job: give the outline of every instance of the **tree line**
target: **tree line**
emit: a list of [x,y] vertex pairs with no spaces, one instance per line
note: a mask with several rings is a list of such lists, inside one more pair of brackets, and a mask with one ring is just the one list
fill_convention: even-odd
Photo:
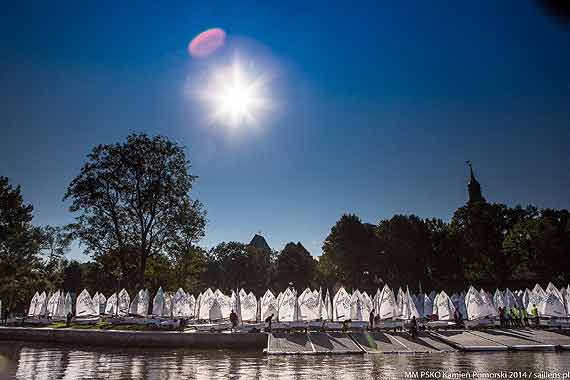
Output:
[[[35,291],[64,289],[72,292],[85,288],[110,294],[123,286],[131,291],[145,287],[154,291],[160,286],[169,289],[183,288],[196,294],[210,286],[226,291],[244,287],[260,296],[268,288],[278,291],[292,284],[298,289],[323,286],[332,290],[340,285],[372,291],[386,283],[394,287],[409,285],[415,291],[437,289],[460,290],[471,284],[488,287],[522,287],[534,282],[553,281],[563,283],[570,281],[570,213],[566,210],[539,209],[533,206],[513,208],[483,201],[470,202],[456,210],[449,222],[439,219],[426,219],[413,215],[395,215],[372,224],[362,222],[357,215],[343,214],[324,239],[321,256],[314,258],[301,243],[289,243],[280,251],[241,242],[223,242],[209,249],[199,246],[207,222],[205,205],[190,196],[195,180],[184,148],[163,136],[132,134],[124,142],[95,146],[80,171],[63,193],[76,222],[65,226],[36,226],[33,222],[33,206],[24,202],[20,187],[12,185],[6,177],[0,177],[0,297],[4,306],[22,312]],[[68,259],[67,255],[74,240],[92,259],[84,264]]]

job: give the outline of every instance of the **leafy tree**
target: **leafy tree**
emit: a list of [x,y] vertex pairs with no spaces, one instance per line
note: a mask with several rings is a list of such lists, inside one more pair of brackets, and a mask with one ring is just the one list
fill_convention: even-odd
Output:
[[455,212],[451,224],[453,232],[462,236],[467,245],[466,255],[467,255],[466,265],[467,277],[473,281],[501,285],[513,278],[516,268],[524,261],[524,257],[507,252],[503,248],[504,239],[511,229],[521,220],[531,218],[536,211],[532,206],[525,210],[520,207],[513,209],[501,204],[490,204],[483,202],[477,202],[460,208]]
[[315,276],[316,266],[316,261],[300,242],[296,243],[290,242],[284,248],[277,257],[276,268],[277,271],[276,276],[277,283],[281,289],[288,287],[289,282],[293,282],[294,286],[299,289],[303,289],[311,285]]
[[0,279],[0,297],[3,301],[4,307],[10,310],[24,311],[35,288],[42,284],[41,273],[41,260],[39,253],[42,237],[40,230],[32,225],[32,206],[24,203],[20,187],[13,187],[6,177],[0,177]]
[[81,289],[83,286],[82,277],[82,273],[81,264],[77,261],[73,260],[68,262],[63,271],[63,279],[62,288],[66,291],[74,293]]
[[233,241],[231,242],[223,242],[212,248],[208,254],[208,262],[207,279],[208,283],[228,291],[233,289],[242,288],[250,289],[258,294],[264,292],[269,285],[269,277],[271,265],[271,256],[270,252],[238,242]]
[[203,248],[192,246],[180,251],[172,252],[170,256],[171,258],[171,279],[173,280],[175,288],[181,287],[188,291],[198,291],[202,289],[204,284],[203,278],[207,268],[207,253]]
[[378,241],[373,226],[362,223],[359,217],[353,214],[344,214],[331,229],[323,244],[323,255],[329,260],[334,263],[338,272],[338,277],[340,281],[350,284],[355,288],[359,287],[365,274],[369,277],[375,272],[379,262],[378,248]]
[[334,261],[332,260],[330,255],[323,254],[316,259],[317,261],[315,269],[315,283],[320,286],[326,289],[331,289],[335,288],[337,283],[341,282],[338,268]]
[[253,275],[247,272],[247,268],[249,259],[248,254],[247,245],[239,242],[232,241],[230,242],[223,242],[212,248],[209,253],[209,259],[211,263],[209,267],[210,282],[218,287],[226,290],[244,287],[247,278]]
[[507,256],[519,258],[518,266],[513,269],[518,278],[531,278],[541,281],[553,281],[557,280],[567,283],[570,279],[568,275],[570,256],[569,214],[567,210],[547,210],[540,211],[540,215],[520,220],[508,233],[503,244]]
[[[149,137],[146,133],[129,135],[126,142],[94,147],[80,173],[69,185],[64,198],[72,201],[70,210],[79,214],[73,227],[75,234],[94,258],[114,252],[118,258],[120,269],[130,284],[144,285],[147,262],[153,257],[163,253],[170,247],[175,245],[182,235],[186,240],[190,236],[195,240],[204,235],[205,213],[202,206],[188,197],[196,177],[189,173],[190,164],[182,147],[162,136]],[[127,260],[128,255],[134,257],[136,270],[131,272]]]
[[389,220],[384,220],[379,223],[377,233],[380,240],[382,262],[381,266],[384,272],[384,279],[394,286],[404,286],[408,285],[413,286],[417,284],[421,281],[427,282],[428,274],[428,266],[429,258],[433,256],[430,238],[430,232],[425,222],[416,216],[396,215]]
[[431,247],[430,254],[427,258],[427,274],[428,278],[422,284],[429,286],[423,290],[432,289],[446,289],[456,291],[463,291],[468,280],[465,275],[465,262],[464,253],[467,249],[466,244],[462,236],[457,234],[452,231],[450,225],[439,219],[427,219],[425,222],[430,234]]
[[44,264],[42,270],[44,276],[50,284],[49,290],[54,291],[62,287],[64,279],[64,270],[67,265],[65,258],[65,254],[69,252],[72,241],[72,235],[67,231],[66,227],[45,226],[39,230],[41,238],[40,252],[44,259]]

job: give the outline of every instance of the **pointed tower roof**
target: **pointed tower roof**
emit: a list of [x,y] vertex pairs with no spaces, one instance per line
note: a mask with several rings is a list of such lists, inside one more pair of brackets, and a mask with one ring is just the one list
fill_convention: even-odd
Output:
[[259,249],[266,252],[271,252],[271,249],[264,237],[258,234],[255,234],[255,235],[250,242],[249,245]]
[[468,185],[468,190],[469,196],[468,203],[482,202],[486,201],[482,194],[481,186],[475,177],[472,166],[472,163],[469,161],[467,161],[470,171],[470,179]]

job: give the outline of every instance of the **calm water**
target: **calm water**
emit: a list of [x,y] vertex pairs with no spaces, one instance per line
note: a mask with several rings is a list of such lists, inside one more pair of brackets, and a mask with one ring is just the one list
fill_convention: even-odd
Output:
[[0,341],[0,379],[38,379],[183,379],[343,379],[404,379],[407,371],[438,370],[445,371],[432,374],[443,379],[444,372],[448,374],[463,372],[486,374],[502,371],[525,371],[523,376],[505,372],[508,378],[555,378],[539,376],[557,376],[570,375],[570,353],[461,353],[426,355],[363,355],[341,356],[295,356],[269,357],[256,352],[207,351],[128,349],[113,350],[88,347],[74,347]]

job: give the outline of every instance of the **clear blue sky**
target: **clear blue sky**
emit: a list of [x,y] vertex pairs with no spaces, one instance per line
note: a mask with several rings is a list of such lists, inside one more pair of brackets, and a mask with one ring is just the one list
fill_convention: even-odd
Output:
[[[36,224],[64,224],[74,220],[61,199],[68,183],[78,173],[86,155],[95,144],[121,141],[131,132],[161,133],[187,146],[193,173],[200,177],[192,194],[206,204],[209,222],[204,246],[230,240],[248,241],[259,229],[277,250],[289,241],[301,241],[315,256],[320,254],[322,241],[341,213],[354,212],[372,224],[395,213],[414,213],[420,216],[448,218],[466,200],[466,159],[472,160],[487,199],[512,205],[532,203],[540,207],[569,208],[570,194],[570,30],[546,15],[531,1],[431,1],[321,2],[202,1],[161,2],[140,0],[127,6],[118,2],[11,2],[3,4],[0,19],[0,174],[23,186],[24,198],[35,206]],[[183,95],[186,84],[200,84],[196,69],[208,61],[196,62],[186,53],[187,44],[197,33],[212,27],[223,27],[229,38],[226,47],[261,68],[269,64],[275,77],[269,88],[279,105],[257,129],[245,128],[230,133],[227,129],[202,125],[200,105]],[[231,54],[222,50],[210,62],[219,64]],[[76,247],[72,256],[82,258]]]

